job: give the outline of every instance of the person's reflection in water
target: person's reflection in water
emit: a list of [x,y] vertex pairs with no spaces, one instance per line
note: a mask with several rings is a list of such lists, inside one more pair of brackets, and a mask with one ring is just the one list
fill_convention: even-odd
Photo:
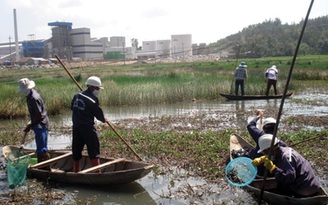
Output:
[[243,101],[235,101],[235,109],[237,121],[237,127],[238,125],[240,129],[245,129],[248,123],[246,114],[245,113],[245,102]]

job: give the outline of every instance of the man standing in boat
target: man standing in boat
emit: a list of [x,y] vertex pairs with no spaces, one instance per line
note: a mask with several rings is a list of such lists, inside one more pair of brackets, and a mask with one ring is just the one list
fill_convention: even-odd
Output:
[[236,69],[234,74],[235,80],[235,93],[236,97],[238,94],[239,86],[241,89],[241,95],[243,96],[245,95],[244,86],[244,82],[247,78],[247,66],[245,62],[241,62],[239,66]]
[[[40,94],[34,89],[35,85],[35,82],[26,78],[22,78],[18,84],[18,91],[26,96],[26,100],[28,109],[30,116],[30,120],[23,132],[28,132],[33,129],[35,136],[35,140],[37,149],[36,150],[38,163],[49,159],[48,149],[47,145],[48,139],[48,133],[49,121],[45,105],[43,100]],[[44,168],[49,170],[49,167]]]
[[277,95],[277,89],[276,87],[278,75],[278,71],[275,65],[273,65],[273,66],[267,69],[265,73],[265,76],[267,81],[266,96],[270,95],[269,94],[269,92],[272,85],[274,89],[274,94]]
[[98,137],[98,133],[95,127],[95,118],[104,123],[109,121],[105,117],[103,111],[99,106],[99,101],[97,97],[101,89],[103,89],[100,78],[95,76],[91,76],[86,80],[87,89],[74,95],[71,105],[73,126],[73,139],[72,144],[73,162],[73,166],[74,172],[80,172],[80,160],[82,157],[82,152],[84,145],[86,145],[91,164],[92,166],[96,166],[100,164],[100,145]]

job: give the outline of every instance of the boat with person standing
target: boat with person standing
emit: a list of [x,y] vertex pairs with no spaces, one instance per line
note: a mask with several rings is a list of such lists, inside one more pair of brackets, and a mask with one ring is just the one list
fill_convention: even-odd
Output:
[[[49,150],[50,159],[36,164],[35,155],[35,151],[30,149],[24,149],[21,151],[26,154],[20,157],[29,156],[31,161],[27,169],[27,177],[42,180],[48,180],[65,183],[72,184],[95,185],[113,185],[130,183],[143,177],[150,173],[155,166],[147,162],[130,160],[123,158],[110,158],[100,157],[100,165],[96,166],[91,166],[90,160],[87,154],[83,154],[81,161],[81,171],[77,173],[73,172],[73,165],[72,152],[63,150]],[[20,148],[16,146],[10,146],[11,152],[17,152]],[[49,167],[50,169],[46,168],[44,167]]]

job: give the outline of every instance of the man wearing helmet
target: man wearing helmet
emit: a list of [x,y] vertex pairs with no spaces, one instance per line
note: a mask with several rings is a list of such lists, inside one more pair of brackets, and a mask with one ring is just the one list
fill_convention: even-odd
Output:
[[315,175],[314,171],[311,166],[309,162],[301,155],[296,151],[290,147],[283,147],[279,145],[279,140],[276,138],[274,139],[272,157],[271,156],[272,161],[266,157],[269,153],[269,152],[273,138],[273,134],[265,134],[259,138],[259,148],[258,153],[262,153],[266,155],[261,157],[253,159],[253,165],[256,166],[263,164],[266,169],[268,169],[271,174],[273,174],[277,181],[277,192],[280,194],[297,197],[308,197],[316,195],[319,191],[320,187],[319,182]]
[[[261,126],[262,128],[262,130],[257,127],[257,123],[260,118],[261,120],[263,116],[263,112],[260,110],[256,110],[256,117],[255,117],[248,123],[247,128],[247,129],[249,133],[253,139],[255,141],[256,145],[255,149],[250,151],[249,154],[250,158],[254,159],[253,158],[261,156],[262,155],[257,153],[259,149],[259,142],[258,142],[260,137],[265,134],[273,134],[276,122],[276,120],[275,119],[270,117],[263,120],[263,122]],[[286,146],[286,144],[282,141],[281,141],[278,143],[282,146]]]
[[108,122],[107,118],[105,118],[103,111],[99,106],[99,101],[97,97],[99,93],[100,89],[103,89],[100,78],[95,76],[91,76],[86,80],[87,89],[74,95],[71,105],[73,126],[73,140],[72,144],[73,162],[73,166],[74,172],[80,172],[80,160],[82,157],[82,151],[85,144],[87,147],[88,153],[90,160],[92,166],[96,166],[100,164],[99,158],[100,156],[100,148],[98,136],[98,133],[94,125],[95,123],[95,118],[102,122]]

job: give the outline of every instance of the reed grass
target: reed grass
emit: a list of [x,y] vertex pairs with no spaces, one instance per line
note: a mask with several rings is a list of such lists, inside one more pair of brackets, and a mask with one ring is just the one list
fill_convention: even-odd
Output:
[[[246,94],[264,94],[266,85],[264,75],[265,69],[276,63],[279,70],[278,89],[279,94],[283,91],[290,67],[291,57],[271,57],[273,58],[250,59],[228,59],[207,61],[181,62],[168,63],[166,62],[159,62],[148,64],[106,65],[88,65],[88,67],[82,67],[74,68],[68,66],[71,73],[82,87],[85,89],[84,83],[89,76],[94,75],[101,77],[105,89],[101,91],[100,97],[100,105],[105,106],[144,105],[168,103],[196,100],[202,100],[219,99],[219,93],[234,93],[234,83],[233,74],[236,67],[242,61],[246,62],[249,77],[245,83],[245,90]],[[56,115],[69,108],[73,95],[80,90],[70,78],[62,67],[49,69],[37,69],[29,70],[25,69],[15,70],[0,70],[0,118],[9,118],[25,116],[27,115],[24,98],[17,91],[17,83],[20,78],[27,77],[36,82],[36,89],[42,96],[45,102],[50,115]],[[294,71],[289,89],[291,91],[296,91],[302,89],[302,85],[306,82],[317,81],[322,81],[323,86],[327,84],[328,74],[328,60],[327,56],[300,56],[295,64]]]

